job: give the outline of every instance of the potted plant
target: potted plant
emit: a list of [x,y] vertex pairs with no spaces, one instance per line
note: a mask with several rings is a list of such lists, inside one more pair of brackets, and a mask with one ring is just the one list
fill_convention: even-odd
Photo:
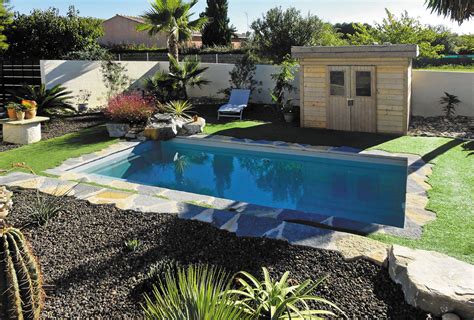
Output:
[[32,119],[36,117],[37,109],[37,105],[36,101],[32,100],[22,100],[21,103],[22,106],[25,107],[25,119]]
[[88,106],[88,102],[92,92],[88,90],[80,90],[78,95],[76,96],[78,112],[84,112],[87,110]]
[[288,100],[286,104],[282,107],[282,111],[284,118],[287,123],[291,123],[294,121],[295,115],[295,107],[291,104],[291,100]]
[[14,102],[10,102],[6,107],[8,115],[8,118],[11,120],[17,120],[16,113],[16,109],[19,104]]
[[18,104],[15,109],[16,113],[16,119],[19,121],[23,121],[25,118],[25,113],[27,109],[26,107],[20,104]]
[[110,137],[123,137],[127,134],[131,127],[131,125],[145,124],[148,119],[156,110],[151,103],[138,92],[132,93],[124,93],[110,99],[104,114],[110,120],[106,124],[107,129]]

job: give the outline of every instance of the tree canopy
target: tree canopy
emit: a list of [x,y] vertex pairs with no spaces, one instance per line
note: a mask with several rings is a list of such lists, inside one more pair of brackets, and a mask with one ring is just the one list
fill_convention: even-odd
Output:
[[286,55],[291,53],[291,46],[297,46],[328,45],[343,45],[345,42],[329,23],[326,23],[316,16],[309,13],[307,16],[303,16],[300,11],[292,7],[284,10],[279,6],[268,11],[260,18],[256,20],[251,24],[251,28],[254,32],[252,41],[260,55],[268,58],[276,63],[280,63]]
[[84,51],[98,47],[97,39],[103,35],[102,24],[102,20],[95,18],[83,17],[79,17],[79,12],[71,5],[66,16],[61,16],[58,9],[52,8],[43,11],[38,9],[33,10],[30,14],[21,14],[16,12],[12,23],[6,27],[5,32],[9,45],[8,54],[24,58],[32,58],[59,59],[71,52],[76,51]]
[[409,17],[406,10],[399,18],[386,9],[387,17],[380,23],[376,23],[371,29],[361,24],[354,24],[355,34],[349,36],[351,44],[360,45],[368,45],[376,42],[381,44],[385,43],[400,44],[418,44],[421,57],[427,57],[434,58],[439,57],[441,53],[445,50],[444,44],[437,42],[441,36],[433,27],[422,25],[417,19]]
[[12,23],[12,16],[13,16],[10,10],[9,4],[9,0],[0,0],[0,51],[3,51],[2,52],[8,48],[7,38],[4,33],[5,32],[5,28]]
[[474,0],[426,0],[425,2],[428,8],[431,9],[431,12],[435,12],[439,15],[443,15],[444,17],[448,17],[452,20],[456,21],[460,24],[474,16]]
[[204,26],[202,34],[202,41],[204,46],[230,46],[232,37],[236,32],[236,28],[232,25],[230,25],[230,20],[228,17],[228,0],[207,0],[207,6],[204,14],[210,21]]

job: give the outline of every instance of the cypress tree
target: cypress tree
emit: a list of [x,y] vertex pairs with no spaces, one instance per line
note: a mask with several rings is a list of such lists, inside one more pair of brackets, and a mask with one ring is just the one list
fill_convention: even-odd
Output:
[[205,25],[202,34],[202,41],[204,46],[214,46],[218,45],[223,46],[229,46],[231,43],[231,37],[235,34],[236,30],[234,26],[230,25],[230,21],[228,17],[228,0],[207,0],[207,7],[205,11],[204,15],[209,18],[209,23]]

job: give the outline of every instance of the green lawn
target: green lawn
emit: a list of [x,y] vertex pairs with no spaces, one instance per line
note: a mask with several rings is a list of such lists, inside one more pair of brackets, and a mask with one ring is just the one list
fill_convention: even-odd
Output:
[[104,148],[116,141],[116,140],[109,138],[105,126],[101,126],[83,130],[77,133],[68,134],[60,137],[43,141],[0,153],[0,169],[10,169],[13,163],[24,162],[29,166],[37,173],[39,173],[49,168],[56,167],[69,158],[77,157],[84,154],[95,152]]
[[[369,135],[359,137],[351,133],[338,133],[290,127],[255,121],[237,121],[224,124],[209,124],[206,128],[206,134],[236,134],[239,138],[246,137],[253,139],[279,140],[320,145],[339,145],[343,143],[348,146],[372,148],[395,152],[419,154],[427,161],[434,163],[433,173],[428,182],[433,188],[429,192],[429,209],[437,213],[437,219],[425,226],[421,240],[410,240],[384,235],[373,235],[372,237],[387,243],[395,243],[411,247],[438,251],[474,264],[474,143],[462,143],[461,141],[445,138],[415,137],[384,137]],[[66,159],[101,150],[116,141],[108,137],[105,127],[101,126],[86,130],[0,153],[0,169],[9,169],[14,162],[25,162],[37,173],[59,165]]]

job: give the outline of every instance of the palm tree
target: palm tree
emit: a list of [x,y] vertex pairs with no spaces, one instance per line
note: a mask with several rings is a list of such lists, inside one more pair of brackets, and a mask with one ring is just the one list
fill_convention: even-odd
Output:
[[170,70],[169,77],[175,80],[181,92],[180,95],[186,100],[188,99],[187,86],[192,87],[196,86],[200,87],[211,82],[202,78],[200,74],[204,73],[209,67],[200,67],[200,63],[197,58],[186,58],[181,64],[171,55],[169,55],[170,66]]
[[470,19],[474,14],[474,0],[426,0],[425,2],[427,6],[432,12],[436,12],[438,15],[449,16],[451,20],[457,21],[460,24]]
[[32,100],[36,102],[39,115],[49,114],[66,109],[75,112],[76,110],[71,106],[70,101],[73,98],[72,91],[68,91],[66,87],[62,87],[60,84],[47,89],[44,83],[38,86],[26,84],[11,93],[17,101],[26,100]]
[[[167,33],[169,55],[170,53],[178,62],[178,44],[191,39],[192,32],[201,30],[204,25],[208,20],[205,16],[191,21],[190,19],[193,14],[189,11],[199,0],[191,0],[189,3],[182,0],[153,0],[151,4],[151,8],[140,17],[144,19],[144,24],[138,25],[137,30],[142,31],[146,31],[152,36],[162,32]],[[172,71],[172,66],[170,63],[170,71]]]

